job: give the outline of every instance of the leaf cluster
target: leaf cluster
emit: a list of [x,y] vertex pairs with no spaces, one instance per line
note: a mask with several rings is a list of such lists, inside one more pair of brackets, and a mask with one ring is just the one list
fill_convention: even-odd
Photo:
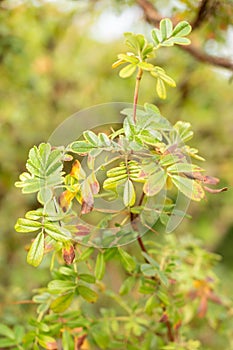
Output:
[[125,33],[125,44],[129,47],[130,51],[126,53],[122,53],[118,55],[118,60],[112,65],[113,69],[123,64],[127,64],[119,71],[119,76],[122,78],[127,78],[133,75],[137,70],[141,74],[145,71],[149,72],[156,80],[156,89],[158,96],[162,99],[166,98],[166,84],[171,87],[175,87],[176,85],[175,81],[168,75],[162,67],[154,65],[152,62],[148,62],[148,59],[154,58],[156,50],[162,47],[167,47],[175,45],[190,45],[190,40],[184,36],[187,36],[191,31],[191,27],[189,23],[185,21],[179,22],[173,29],[173,24],[169,18],[166,18],[160,21],[160,28],[155,28],[151,31],[151,35],[153,42],[148,43],[145,37],[141,34]]

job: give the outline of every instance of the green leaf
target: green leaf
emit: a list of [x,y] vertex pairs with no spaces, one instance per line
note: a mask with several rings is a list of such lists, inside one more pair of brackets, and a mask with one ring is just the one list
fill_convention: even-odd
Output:
[[94,252],[94,248],[92,247],[88,247],[90,248],[87,248],[82,252],[80,256],[78,256],[78,261],[84,261],[88,259],[93,253]]
[[141,62],[137,64],[138,67],[142,69],[147,71],[151,71],[154,67],[154,65],[150,63],[146,62]]
[[42,143],[38,147],[34,146],[30,151],[29,154],[29,158],[26,165],[27,168],[33,175],[38,176],[44,178],[56,173],[59,173],[62,169],[63,166],[61,161],[62,157],[62,154],[60,150],[51,150],[51,145],[49,144]]
[[42,216],[43,218],[43,208],[39,208],[36,210],[29,211],[25,214],[25,218],[28,219],[33,220],[37,220],[41,218]]
[[152,37],[157,47],[159,45],[162,40],[162,36],[161,31],[157,28],[155,28],[151,31]]
[[161,115],[159,108],[153,104],[147,103],[145,103],[144,106],[146,112],[151,113],[154,115],[162,116]]
[[173,25],[170,19],[169,18],[165,18],[160,21],[160,30],[162,38],[162,40],[164,40],[170,37],[172,34]]
[[170,301],[168,296],[164,291],[163,293],[160,289],[157,293],[158,298],[166,305],[168,305],[166,306],[170,305]]
[[74,340],[69,330],[64,329],[62,333],[62,349],[65,350],[69,350],[74,349],[75,345],[74,344]]
[[70,146],[70,150],[75,153],[80,154],[85,154],[96,148],[96,147],[89,143],[90,142],[82,141],[74,141]]
[[158,274],[158,275],[162,283],[167,287],[168,287],[169,283],[167,278],[165,274],[161,271],[159,269]]
[[113,69],[116,68],[125,63],[125,61],[120,59],[116,61],[112,64],[112,67]]
[[49,202],[49,200],[50,202],[53,196],[53,193],[51,189],[50,188],[46,188],[44,187],[40,189],[38,193],[37,198],[40,203],[44,205],[45,204]]
[[159,75],[160,79],[161,79],[171,87],[176,87],[176,83],[171,77],[164,73],[160,73]]
[[13,339],[15,338],[14,332],[7,326],[1,323],[0,324],[0,335],[4,336],[8,338]]
[[141,268],[141,272],[146,276],[150,277],[155,276],[157,269],[156,269],[151,265],[147,263],[143,264],[142,264],[140,268]]
[[104,254],[100,252],[99,252],[96,259],[95,270],[95,275],[97,280],[102,280],[104,276],[105,272],[105,263]]
[[51,350],[56,350],[57,348],[57,343],[55,339],[53,337],[39,333],[38,336],[38,341],[39,345],[40,345],[46,349]]
[[130,255],[123,249],[119,247],[118,246],[118,250],[120,257],[121,261],[125,269],[130,272],[134,270],[136,267],[136,263],[131,255]]
[[161,268],[160,267],[158,263],[148,254],[145,252],[143,252],[141,253],[146,260],[154,267],[157,269]]
[[173,87],[177,86],[176,85],[175,81],[169,76],[168,76],[162,68],[158,66],[155,66],[157,67],[153,67],[155,68],[150,72],[153,77],[154,75],[154,77],[162,80],[170,86]]
[[146,301],[145,308],[145,312],[150,315],[152,315],[154,311],[155,307],[159,306],[158,305],[158,302],[155,295],[153,293],[153,295],[149,297],[150,298]]
[[169,39],[169,42],[173,44],[174,46],[174,44],[181,45],[189,45],[191,43],[190,39],[181,37],[173,37]]
[[166,99],[166,90],[165,85],[162,79],[158,78],[157,79],[156,89],[158,96],[162,99]]
[[15,338],[17,343],[21,343],[23,340],[25,333],[24,327],[19,325],[15,325],[17,326],[14,326],[14,332]]
[[21,233],[27,232],[31,232],[38,231],[42,226],[42,224],[40,222],[28,219],[20,218],[19,218],[15,226],[15,230],[18,232],[23,232]]
[[121,69],[119,73],[119,76],[122,78],[127,78],[134,74],[135,71],[137,67],[135,64],[128,64],[128,65]]
[[94,147],[98,147],[99,141],[98,136],[93,132],[89,130],[85,131],[83,133],[84,138],[88,141],[86,142],[88,142],[94,146]]
[[134,205],[135,204],[136,196],[136,195],[133,183],[132,182],[129,178],[125,183],[124,187],[123,200],[124,204],[127,208],[129,205],[130,207]]
[[157,142],[162,140],[162,136],[160,132],[155,130],[153,130],[153,134],[146,130],[141,133],[141,140],[146,143],[150,145],[156,146],[159,143]]
[[12,339],[6,338],[2,338],[4,339],[0,339],[0,348],[2,349],[6,349],[4,348],[15,346],[17,343],[17,341]]
[[116,189],[117,186],[125,182],[128,176],[126,172],[125,174],[119,175],[121,176],[117,176],[111,177],[106,179],[103,184],[103,188],[106,190],[112,190]]
[[124,61],[127,62],[134,64],[137,64],[139,61],[139,59],[133,55],[125,54],[122,53],[118,55],[118,57],[119,59]]
[[42,179],[37,178],[33,178],[33,176],[28,173],[24,172],[19,176],[20,181],[16,182],[15,181],[15,186],[19,188],[22,188],[22,193],[26,194],[29,193],[34,193],[40,190],[42,183]]
[[63,275],[66,276],[75,277],[77,276],[77,272],[75,272],[71,266],[63,266],[59,268],[59,272]]
[[102,324],[96,324],[92,326],[90,330],[90,333],[98,347],[101,349],[108,349],[109,342],[110,340],[107,331],[106,327]]
[[53,280],[49,282],[48,287],[49,292],[52,293],[56,294],[59,293],[63,294],[64,293],[71,292],[69,293],[73,292],[76,287],[76,283],[74,281],[60,280]]
[[191,124],[188,122],[179,121],[174,125],[175,131],[176,129],[182,141],[186,142],[192,138],[193,136],[193,131],[189,129],[191,129]]
[[104,133],[99,133],[98,136],[100,142],[102,146],[109,146],[111,145],[111,141],[108,136]]
[[44,233],[42,232],[40,232],[35,239],[32,244],[27,255],[27,263],[32,265],[35,267],[37,267],[41,262],[43,258],[44,252]]
[[65,294],[61,296],[60,296],[54,300],[53,301],[50,306],[50,307],[55,313],[59,313],[63,312],[71,305],[74,295],[74,293],[72,292],[70,293]]
[[[29,152],[29,157],[26,166],[28,170],[31,174],[25,172],[19,176],[20,181],[15,183],[15,186],[22,188],[22,193],[33,193],[42,190],[44,191],[40,193],[39,198],[40,202],[44,204],[44,202],[48,200],[49,196],[51,199],[51,192],[48,188],[63,183],[62,172],[63,165],[62,160],[63,155],[61,150],[51,150],[51,145],[43,143],[38,147],[34,146]],[[45,197],[45,199],[42,198]]]
[[190,24],[186,21],[182,21],[178,23],[173,30],[172,35],[173,36],[177,36],[181,37],[186,36],[191,32],[192,28]]
[[160,169],[156,172],[149,176],[143,187],[143,189],[144,193],[148,196],[153,196],[160,192],[164,186],[166,182],[167,175],[163,169]]
[[117,177],[123,175],[127,173],[126,165],[125,164],[121,164],[121,165],[110,169],[110,170],[107,171],[107,176],[110,178]]
[[45,232],[52,238],[57,241],[61,242],[65,242],[68,241],[72,238],[71,234],[68,230],[63,227],[57,225],[53,223],[48,222],[44,224],[44,226]]
[[179,157],[174,155],[175,154],[168,154],[164,156],[160,159],[160,165],[164,167],[164,166],[168,166],[178,162],[180,161]]
[[131,118],[127,117],[124,120],[123,124],[124,132],[126,136],[128,139],[132,139],[132,137],[136,134],[135,127],[135,126]]
[[121,295],[125,295],[129,293],[129,291],[130,293],[135,284],[135,277],[133,276],[129,276],[131,277],[126,278],[122,284],[120,288],[119,293]]
[[205,193],[202,187],[199,183],[195,181],[181,176],[175,175],[174,175],[170,178],[172,178],[172,181],[177,188],[186,196],[191,199],[195,201],[199,201],[204,198],[205,194]]
[[117,249],[116,247],[112,247],[107,249],[104,251],[104,256],[105,262],[110,261],[117,253]]
[[78,277],[79,279],[88,283],[93,284],[97,281],[96,280],[95,276],[94,276],[90,274],[82,273],[83,274],[78,274]]
[[82,285],[79,285],[77,288],[78,293],[87,301],[90,303],[92,303],[96,302],[98,298],[98,294],[94,291],[86,286]]

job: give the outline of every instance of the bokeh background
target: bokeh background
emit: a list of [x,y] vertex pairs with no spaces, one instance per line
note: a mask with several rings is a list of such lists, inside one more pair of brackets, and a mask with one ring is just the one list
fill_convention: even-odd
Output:
[[[32,290],[46,284],[49,274],[47,266],[43,265],[36,270],[26,264],[25,246],[29,243],[28,238],[14,232],[14,225],[17,218],[35,206],[35,198],[29,195],[24,197],[14,186],[19,174],[24,171],[28,152],[33,145],[47,140],[56,127],[69,116],[84,108],[107,102],[133,102],[134,79],[122,80],[111,66],[118,53],[125,50],[123,42],[123,32],[128,31],[148,34],[150,26],[146,21],[142,11],[135,1],[93,0],[56,0],[52,1],[38,0],[10,0],[0,2],[0,188],[0,321],[12,324],[25,321],[31,312],[30,305],[25,305],[20,302],[31,298]],[[207,200],[200,204],[192,204],[189,211],[194,220],[185,219],[174,234],[181,235],[189,234],[202,239],[206,248],[222,255],[222,261],[218,268],[223,290],[230,295],[233,287],[233,197],[232,193],[233,175],[233,71],[228,69],[201,62],[188,53],[176,48],[162,51],[156,60],[177,82],[177,89],[169,89],[167,101],[162,101],[157,99],[153,80],[145,78],[140,93],[139,103],[150,102],[158,105],[163,115],[173,123],[179,120],[184,120],[192,123],[195,134],[193,144],[207,160],[205,167],[211,175],[221,178],[221,187],[228,186],[229,190],[218,195],[207,195]],[[208,2],[206,13],[200,24],[191,37],[192,43],[208,54],[233,59],[233,0],[213,0]],[[198,7],[202,1],[192,0],[151,1],[162,15],[192,22],[198,17]]]

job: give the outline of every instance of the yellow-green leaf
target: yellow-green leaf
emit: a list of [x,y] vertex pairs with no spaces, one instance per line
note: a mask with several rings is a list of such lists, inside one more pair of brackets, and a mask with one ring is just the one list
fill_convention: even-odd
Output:
[[137,67],[135,64],[128,64],[128,65],[121,69],[119,73],[119,76],[122,78],[127,78],[131,76],[135,71]]
[[89,288],[83,285],[79,285],[77,289],[79,294],[87,301],[91,303],[93,303],[97,301],[98,295],[96,292]]
[[153,174],[149,176],[143,188],[144,193],[148,196],[153,196],[160,192],[164,186],[166,182],[167,175],[162,168],[160,170]]
[[136,195],[133,183],[132,182],[129,178],[125,183],[124,188],[123,200],[125,207],[132,206],[134,205],[136,199]]
[[188,35],[191,32],[192,28],[190,24],[186,21],[182,21],[178,23],[174,29],[172,33],[172,36],[176,36],[181,37]]
[[32,265],[36,267],[40,264],[43,258],[44,250],[44,233],[42,232],[40,232],[35,239],[32,244],[27,255],[27,263]]
[[170,37],[172,33],[173,26],[172,22],[169,18],[165,18],[160,21],[160,29],[162,37],[162,40],[166,40],[165,39]]
[[165,85],[162,79],[158,78],[157,80],[156,89],[158,96],[162,99],[166,99],[166,90]]
[[123,249],[119,247],[118,250],[120,257],[120,258],[125,269],[130,272],[134,270],[136,268],[136,264],[135,261],[131,255],[129,254]]
[[68,293],[64,295],[60,296],[54,300],[53,301],[50,306],[52,310],[56,313],[59,313],[65,311],[70,305],[73,299],[74,295],[73,291],[72,293]]
[[29,219],[19,218],[15,226],[15,230],[18,232],[31,232],[38,231],[41,227],[42,226],[40,222]]
[[98,253],[95,266],[95,275],[97,280],[102,280],[103,276],[104,278],[105,270],[105,265],[104,254],[100,252],[101,253]]
[[177,188],[186,196],[191,199],[195,201],[199,201],[204,198],[205,194],[204,190],[201,185],[197,182],[193,180],[181,176],[175,175],[174,175],[170,178],[172,178],[172,181]]

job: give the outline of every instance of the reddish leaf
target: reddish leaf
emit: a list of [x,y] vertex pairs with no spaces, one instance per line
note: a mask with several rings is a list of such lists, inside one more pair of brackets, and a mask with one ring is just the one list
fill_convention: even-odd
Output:
[[148,175],[144,170],[141,170],[138,175],[138,178],[142,179],[146,179]]
[[222,305],[220,304],[222,304],[222,300],[215,294],[211,291],[210,290],[208,297],[208,299],[215,303]]
[[174,329],[177,330],[181,327],[182,323],[182,321],[180,320],[178,321],[174,324]]
[[172,175],[172,181],[175,186],[186,196],[191,199],[197,201],[199,201],[204,198],[205,193],[200,183],[198,182],[182,176]]
[[205,295],[204,294],[201,298],[200,303],[198,307],[198,317],[201,318],[205,317],[205,316],[207,312],[208,305],[207,304],[207,299]]
[[58,348],[57,343],[55,342],[48,342],[46,345],[46,350],[57,350]]
[[167,313],[163,313],[162,317],[158,320],[160,321],[158,322],[165,323],[169,320],[168,317]]
[[89,234],[90,233],[90,229],[86,226],[81,224],[80,224],[76,225],[76,227],[77,231],[76,231],[75,235],[80,236],[85,236]]
[[160,170],[150,175],[144,185],[143,188],[144,193],[148,196],[153,196],[160,192],[164,186],[166,182],[167,175],[164,171],[163,169],[158,169]]
[[62,253],[63,258],[66,264],[68,265],[72,264],[73,260],[74,262],[75,256],[75,250],[73,245],[71,244],[67,244],[63,246]]
[[200,181],[206,184],[216,185],[219,181],[219,179],[214,177],[209,176],[201,174],[200,172],[195,172],[191,173],[184,173],[187,178],[188,176],[188,178]]
[[228,190],[228,188],[226,187],[219,189],[212,189],[206,186],[203,186],[204,189],[208,192],[214,194],[223,192]]
[[93,194],[94,195],[98,193],[100,189],[100,187],[99,182],[98,182],[94,173],[94,171],[88,178],[90,187]]
[[94,203],[94,200],[90,184],[89,183],[86,179],[82,184],[81,187],[81,199],[82,201],[81,214],[86,214],[92,211]]
[[194,283],[195,290],[190,291],[189,296],[192,299],[200,298],[200,302],[198,308],[198,317],[201,318],[205,317],[208,307],[208,302],[209,300],[213,302],[218,304],[222,304],[222,302],[220,298],[213,292],[211,284],[213,280],[207,277],[205,280],[195,280]]
[[73,156],[69,154],[65,154],[63,157],[63,161],[69,161],[73,160]]
[[[87,334],[85,334],[83,335],[79,337],[78,336],[77,343],[77,349],[80,350],[82,349],[82,344],[83,346],[85,341],[85,340],[87,336]],[[84,347],[83,349],[84,350]]]
[[83,200],[81,210],[81,214],[86,214],[92,211],[93,209],[93,203],[91,204],[88,203],[84,201]]

